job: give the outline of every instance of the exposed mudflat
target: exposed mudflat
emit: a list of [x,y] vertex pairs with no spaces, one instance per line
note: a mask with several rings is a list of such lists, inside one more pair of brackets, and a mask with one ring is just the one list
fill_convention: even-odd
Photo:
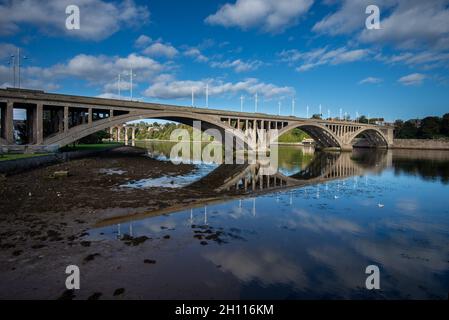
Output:
[[[11,298],[37,298],[41,299],[74,298],[72,292],[65,292],[66,266],[72,263],[81,267],[83,274],[83,287],[92,287],[92,292],[87,289],[80,295],[78,291],[76,298],[121,298],[125,293],[102,277],[113,269],[121,270],[121,258],[108,259],[120,254],[121,250],[144,245],[151,247],[157,245],[157,241],[166,241],[169,239],[138,239],[132,238],[116,243],[91,242],[84,239],[87,235],[86,231],[104,219],[112,219],[117,216],[132,215],[141,212],[149,212],[178,205],[182,207],[201,199],[216,197],[211,190],[190,190],[186,188],[157,188],[139,189],[120,187],[129,182],[140,179],[176,176],[186,174],[194,170],[194,166],[186,164],[176,165],[168,161],[158,161],[145,156],[140,148],[122,147],[99,156],[72,161],[0,178],[0,299]],[[151,265],[156,263],[140,250],[135,254],[142,254],[142,265]],[[68,171],[68,176],[54,177],[55,172]],[[104,293],[107,287],[110,291]]]

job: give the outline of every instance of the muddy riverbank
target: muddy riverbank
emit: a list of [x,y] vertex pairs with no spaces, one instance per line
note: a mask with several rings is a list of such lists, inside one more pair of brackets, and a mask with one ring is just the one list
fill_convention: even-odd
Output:
[[[65,267],[71,263],[82,267],[83,273],[101,278],[101,273],[113,266],[103,257],[112,255],[127,247],[147,244],[152,247],[159,240],[137,239],[130,238],[113,246],[99,242],[85,241],[87,230],[101,220],[143,211],[158,210],[175,205],[187,205],[200,199],[216,197],[211,190],[189,190],[185,188],[176,188],[162,187],[145,189],[127,188],[122,186],[132,181],[145,178],[172,177],[187,174],[195,170],[194,165],[184,164],[176,165],[168,161],[159,161],[145,156],[142,149],[127,147],[121,147],[97,156],[53,165],[1,178],[0,185],[0,260],[0,299],[9,298],[74,298],[65,292]],[[114,298],[124,294],[114,295],[115,289],[112,284],[108,284],[109,293],[100,290],[103,297]],[[85,299],[96,292],[85,290],[79,298]],[[68,176],[54,177],[55,172],[68,172]],[[116,260],[118,271],[122,262]],[[150,257],[142,257],[142,265],[144,260]]]

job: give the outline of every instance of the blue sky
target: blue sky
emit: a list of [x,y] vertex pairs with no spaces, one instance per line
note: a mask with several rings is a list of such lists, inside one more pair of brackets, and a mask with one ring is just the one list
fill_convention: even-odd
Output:
[[[0,87],[12,86],[12,73],[8,58],[19,48],[27,58],[22,61],[22,86],[60,93],[118,98],[118,73],[122,75],[121,94],[124,99],[129,97],[129,68],[135,73],[133,89],[134,98],[146,101],[190,105],[192,87],[195,92],[195,105],[205,106],[205,86],[209,86],[209,107],[240,111],[240,97],[244,96],[244,111],[254,111],[254,93],[259,93],[259,112],[277,114],[280,100],[282,114],[292,114],[291,99],[295,97],[295,116],[306,116],[306,104],[310,109],[309,115],[318,112],[321,103],[323,115],[338,116],[340,108],[354,117],[356,113],[384,117],[389,120],[439,115],[449,112],[449,0],[419,1],[383,0],[379,1],[351,0],[232,0],[216,1],[206,0],[184,1],[164,0],[146,1],[58,0],[44,1],[22,0],[8,1],[0,0]],[[365,26],[366,8],[371,3],[380,8],[380,30],[368,30]],[[71,4],[80,6],[80,30],[67,30],[65,7]]]

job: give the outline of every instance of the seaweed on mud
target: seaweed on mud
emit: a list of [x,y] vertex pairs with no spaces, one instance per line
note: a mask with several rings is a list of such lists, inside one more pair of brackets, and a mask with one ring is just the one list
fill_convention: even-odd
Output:
[[127,234],[125,234],[121,239],[126,245],[131,246],[136,246],[141,244],[150,239],[151,238],[145,237],[147,236],[133,237]]

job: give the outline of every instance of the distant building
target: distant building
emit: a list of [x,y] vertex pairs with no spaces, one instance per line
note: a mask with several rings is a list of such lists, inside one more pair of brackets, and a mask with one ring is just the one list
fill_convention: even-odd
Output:
[[309,138],[304,138],[302,141],[303,144],[314,144],[315,141],[313,139]]

